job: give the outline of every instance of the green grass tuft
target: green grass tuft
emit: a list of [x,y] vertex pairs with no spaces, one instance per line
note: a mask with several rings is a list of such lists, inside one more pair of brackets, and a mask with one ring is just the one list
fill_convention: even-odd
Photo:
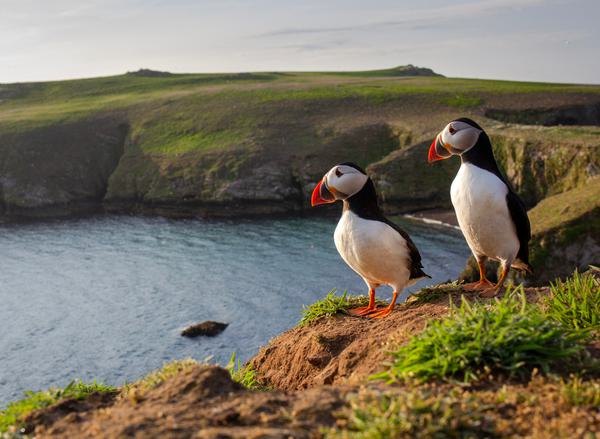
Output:
[[496,372],[513,377],[527,377],[535,367],[546,373],[553,367],[582,358],[585,349],[582,343],[588,335],[547,318],[538,306],[527,303],[524,290],[520,287],[489,305],[477,302],[471,304],[463,298],[460,307],[451,306],[451,315],[442,320],[431,322],[426,329],[403,346],[391,353],[393,360],[388,370],[373,377],[392,381],[413,378],[420,380],[441,379],[461,379],[466,382],[475,380],[487,373]]
[[[304,306],[302,313],[303,314],[298,326],[303,327],[323,317],[330,317],[337,314],[348,314],[348,310],[356,307],[367,306],[369,302],[369,298],[365,296],[349,296],[346,291],[340,296],[335,296],[335,288],[329,292],[325,298],[314,303],[308,306]],[[383,305],[386,303],[377,299],[377,304]]]
[[576,270],[572,277],[563,282],[559,279],[555,283],[551,283],[550,294],[543,299],[543,306],[546,312],[550,317],[566,326],[578,329],[587,329],[596,330],[600,328],[600,281],[591,274],[580,274]]
[[332,429],[325,432],[325,436],[332,439],[337,438],[385,439],[390,438],[431,438],[496,437],[494,426],[490,417],[485,413],[495,407],[484,405],[473,396],[465,396],[457,389],[445,395],[436,395],[426,390],[416,389],[411,391],[392,395],[388,394],[376,395],[370,394],[360,395],[350,400],[350,408],[341,413],[342,427],[336,430]]
[[65,388],[61,389],[52,388],[48,390],[35,392],[31,391],[25,392],[26,397],[20,400],[8,404],[6,408],[0,411],[0,433],[7,432],[10,428],[14,426],[18,429],[20,424],[27,415],[33,411],[47,407],[62,400],[71,398],[76,399],[84,399],[94,393],[117,393],[117,388],[97,383],[95,380],[92,384],[87,384],[80,381],[71,381]]
[[600,382],[596,381],[585,381],[580,377],[572,376],[566,381],[562,381],[560,390],[562,399],[565,404],[570,407],[581,406],[600,407]]
[[457,281],[453,281],[455,282],[423,288],[411,296],[407,301],[407,305],[414,306],[434,302],[440,298],[456,292],[460,290],[460,283]]
[[232,379],[247,388],[253,390],[258,390],[262,391],[269,389],[257,380],[257,374],[250,364],[242,365],[241,361],[237,357],[236,351],[235,353],[234,351],[229,362],[224,368],[229,371]]

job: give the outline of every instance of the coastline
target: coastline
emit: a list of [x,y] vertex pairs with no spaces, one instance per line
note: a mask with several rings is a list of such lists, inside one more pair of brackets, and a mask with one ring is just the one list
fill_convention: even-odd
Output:
[[404,214],[402,216],[409,219],[423,222],[427,224],[440,225],[460,230],[456,216],[453,210],[434,209],[436,210],[425,210]]
[[[82,203],[65,206],[56,206],[0,212],[0,224],[12,224],[53,221],[68,219],[88,218],[97,216],[112,215],[156,217],[171,219],[198,219],[211,220],[283,218],[312,218],[316,217],[337,218],[340,214],[338,206],[325,206],[321,209],[313,209],[287,205],[275,206],[271,203],[267,204],[256,203],[232,204],[223,204],[192,206],[184,204],[176,205],[146,205],[140,204],[126,205]],[[384,204],[384,213],[390,217],[398,216],[427,224],[440,225],[458,229],[458,224],[453,209],[427,209],[402,212],[394,208],[391,214]]]

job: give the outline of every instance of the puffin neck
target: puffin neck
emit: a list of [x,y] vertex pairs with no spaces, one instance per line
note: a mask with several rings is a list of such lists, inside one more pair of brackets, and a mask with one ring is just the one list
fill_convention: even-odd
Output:
[[477,143],[471,148],[464,153],[460,155],[462,164],[468,163],[490,172],[504,180],[504,178],[500,172],[493,154],[491,142],[486,133],[482,132],[479,137]]
[[343,200],[344,210],[349,210],[360,217],[366,219],[378,219],[383,216],[378,203],[377,196],[374,185],[371,179],[369,177],[361,190],[347,199]]

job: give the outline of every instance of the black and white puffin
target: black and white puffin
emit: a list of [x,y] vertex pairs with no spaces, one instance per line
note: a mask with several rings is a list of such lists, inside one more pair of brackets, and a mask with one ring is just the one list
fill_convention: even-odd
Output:
[[[384,217],[378,204],[377,196],[373,182],[361,168],[353,163],[343,163],[333,167],[316,186],[312,194],[311,206],[343,200],[343,212],[334,234],[335,245],[343,260],[357,273],[362,277],[369,289],[369,306],[352,309],[350,314],[374,318],[383,318],[392,312],[399,292],[423,278],[429,276],[423,272],[420,253],[407,233],[391,221]],[[375,290],[382,285],[387,285],[393,288],[393,297],[388,307],[377,308],[375,302]]]
[[[451,198],[457,217],[460,228],[479,266],[480,281],[464,286],[469,290],[482,290],[481,296],[493,297],[503,285],[505,279],[511,267],[522,271],[531,272],[528,255],[528,243],[531,237],[530,224],[524,204],[500,171],[494,157],[490,138],[477,123],[467,118],[460,118],[451,122],[436,136],[429,149],[428,159],[430,163],[457,155],[461,157],[461,166],[451,186]],[[485,276],[485,262],[488,259],[499,261],[503,270],[495,286]]]

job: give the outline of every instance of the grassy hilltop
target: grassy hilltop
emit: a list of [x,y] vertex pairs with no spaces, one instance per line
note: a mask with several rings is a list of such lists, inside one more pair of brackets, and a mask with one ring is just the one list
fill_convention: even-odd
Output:
[[[446,78],[426,69],[407,66],[384,70],[361,72],[204,74],[174,74],[144,70],[119,76],[54,82],[0,85],[0,205],[5,215],[46,215],[99,207],[119,211],[147,211],[180,215],[218,215],[298,212],[306,208],[315,181],[336,162],[352,160],[369,169],[388,211],[395,213],[437,208],[450,209],[449,186],[459,162],[453,159],[431,166],[426,163],[427,148],[434,135],[449,121],[459,116],[473,116],[491,135],[499,162],[530,209],[548,197],[600,183],[592,177],[600,173],[600,86],[536,83]],[[600,240],[597,227],[592,229],[596,245]]]

